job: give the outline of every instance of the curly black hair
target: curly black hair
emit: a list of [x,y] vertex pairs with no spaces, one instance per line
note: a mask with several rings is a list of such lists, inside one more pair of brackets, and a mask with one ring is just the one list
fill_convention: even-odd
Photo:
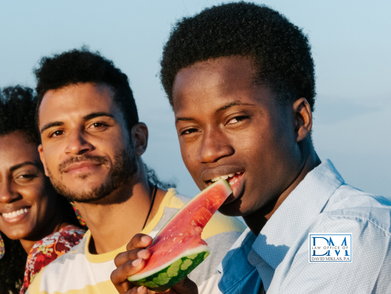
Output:
[[43,57],[40,62],[40,67],[33,70],[37,79],[37,85],[36,90],[38,97],[37,113],[39,107],[46,92],[50,90],[56,90],[70,85],[82,83],[92,83],[108,85],[114,92],[114,100],[119,108],[122,112],[129,132],[133,126],[139,122],[138,113],[132,91],[130,87],[127,75],[121,72],[121,70],[115,67],[113,62],[101,56],[99,52],[92,52],[86,47],[80,48],[54,55],[53,57]]
[[40,137],[36,129],[34,122],[34,118],[37,101],[34,91],[30,88],[17,85],[18,86],[3,88],[0,92],[0,135],[6,135],[18,131],[22,133],[27,141],[28,142],[38,144],[40,143]]
[[151,185],[154,186],[156,185],[157,187],[162,189],[167,190],[170,188],[176,188],[177,185],[176,185],[175,181],[161,181],[158,177],[155,170],[151,168],[147,165],[144,162],[144,167],[146,174],[148,180]]
[[208,8],[193,17],[186,17],[181,20],[173,27],[169,39],[164,47],[162,56],[160,78],[171,105],[173,107],[172,92],[174,80],[179,70],[200,62],[221,57],[238,56],[246,57],[251,59],[256,70],[255,81],[271,88],[282,102],[295,100],[301,97],[305,97],[313,110],[314,105],[315,89],[314,64],[311,54],[311,49],[307,38],[299,28],[288,21],[286,17],[275,11],[263,5],[257,5],[253,3],[240,2],[219,5]]

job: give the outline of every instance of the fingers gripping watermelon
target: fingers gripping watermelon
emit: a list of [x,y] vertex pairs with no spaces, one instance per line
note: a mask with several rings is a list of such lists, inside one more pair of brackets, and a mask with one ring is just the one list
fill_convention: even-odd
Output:
[[167,290],[184,278],[208,256],[210,251],[205,241],[201,239],[201,234],[204,227],[218,209],[232,192],[228,183],[224,180],[220,180],[205,189],[190,201],[179,211],[170,220],[160,231],[154,239],[152,243],[148,248],[152,256],[148,259],[145,267],[135,275],[128,277],[128,280],[139,286],[142,285],[150,289],[158,292]]

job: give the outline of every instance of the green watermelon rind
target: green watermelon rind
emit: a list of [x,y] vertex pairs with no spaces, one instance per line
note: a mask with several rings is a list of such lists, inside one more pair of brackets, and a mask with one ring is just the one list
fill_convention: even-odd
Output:
[[195,256],[200,253],[205,252],[210,252],[210,248],[206,245],[202,245],[196,247],[192,249],[189,249],[185,251],[174,259],[173,259],[159,267],[156,268],[151,271],[141,273],[130,276],[128,278],[129,281],[133,281],[140,280],[156,273],[160,272],[165,269],[178,260],[185,257],[189,258],[190,257]]
[[160,292],[165,291],[173,286],[183,279],[204,260],[210,254],[209,250],[199,252],[194,254],[187,255],[180,258],[171,263],[167,266],[151,275],[148,273],[146,277],[145,273],[142,278],[138,278],[137,275],[128,278],[129,281],[138,286],[144,286],[147,288],[156,292]]

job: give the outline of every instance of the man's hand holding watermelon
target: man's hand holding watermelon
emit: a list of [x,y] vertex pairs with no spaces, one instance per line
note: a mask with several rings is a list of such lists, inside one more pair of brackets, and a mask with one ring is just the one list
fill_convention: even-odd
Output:
[[[198,286],[186,277],[210,254],[210,249],[202,238],[203,229],[217,210],[232,192],[230,186],[225,180],[221,179],[205,189],[182,207],[161,229],[154,239],[147,235],[141,234],[135,235],[127,246],[127,251],[118,255],[115,259],[117,269],[113,273],[111,278],[117,289],[125,292],[129,290],[136,291],[136,286],[143,286],[154,291],[168,293],[198,293]],[[201,292],[210,293],[211,289],[199,291]],[[142,293],[139,287],[140,292],[133,293]]]
[[[136,234],[127,245],[127,251],[118,254],[114,261],[117,269],[112,272],[111,279],[117,290],[122,294],[138,294],[157,293],[142,286],[141,287],[137,286],[131,282],[129,282],[127,278],[135,274],[145,267],[145,262],[150,256],[150,252],[145,248],[151,244],[153,239],[150,236],[142,234]],[[181,281],[173,287],[166,291],[159,293],[176,294],[196,294],[198,291],[196,284],[186,277],[186,278]]]

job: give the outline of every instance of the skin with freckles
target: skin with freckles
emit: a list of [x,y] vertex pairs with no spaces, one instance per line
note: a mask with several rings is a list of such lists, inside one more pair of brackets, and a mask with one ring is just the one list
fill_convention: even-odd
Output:
[[253,78],[254,68],[251,59],[243,57],[223,57],[202,62],[198,62],[186,68],[181,69],[176,76],[173,87],[173,105],[177,133],[179,140],[183,161],[199,188],[203,189],[219,176],[230,175],[228,181],[232,184],[233,194],[218,211],[231,216],[241,216],[256,235],[276,209],[311,169],[320,163],[311,143],[310,134],[312,123],[312,116],[310,108],[304,97],[290,103],[281,103],[271,90],[260,82],[255,83]]
[[29,252],[33,244],[44,237],[58,230],[64,225],[61,221],[64,216],[61,211],[57,206],[57,196],[47,177],[45,176],[42,164],[40,160],[36,144],[26,141],[23,134],[19,132],[15,132],[0,137],[0,230],[7,235],[10,239],[19,240],[26,251]]

